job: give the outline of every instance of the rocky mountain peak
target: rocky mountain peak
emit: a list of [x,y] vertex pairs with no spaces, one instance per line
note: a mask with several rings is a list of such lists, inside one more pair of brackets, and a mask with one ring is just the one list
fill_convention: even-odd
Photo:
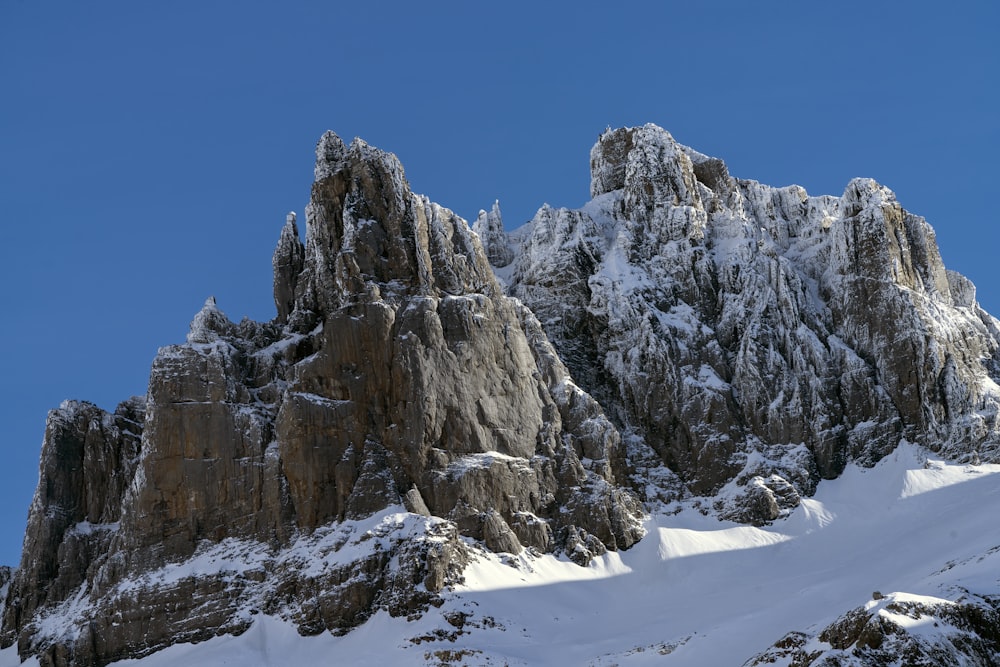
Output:
[[309,327],[317,315],[334,311],[347,302],[361,298],[369,300],[394,299],[407,294],[436,295],[497,290],[488,262],[480,261],[481,245],[474,244],[468,225],[455,214],[411,192],[398,158],[356,139],[347,149],[337,135],[326,133],[317,148],[316,179],[307,212],[304,269],[295,290],[295,309]]
[[842,215],[848,223],[835,230],[840,252],[849,253],[849,259],[857,265],[857,274],[876,276],[891,283],[926,295],[948,305],[952,305],[952,297],[946,272],[938,250],[933,229],[921,218],[905,211],[897,201],[895,193],[871,179],[856,178],[849,183],[841,199]]
[[49,415],[21,564],[10,580],[0,630],[0,643],[49,666],[98,665],[249,628],[258,614],[280,616],[306,634],[346,632],[380,611],[413,619],[443,601],[442,591],[459,583],[469,562],[491,551],[514,555],[557,553],[583,566],[608,551],[628,549],[642,537],[644,508],[676,510],[682,504],[735,521],[763,525],[790,513],[825,478],[837,477],[850,461],[870,466],[906,440],[972,463],[1000,459],[1000,323],[979,308],[971,281],[944,268],[928,223],[902,208],[891,191],[868,178],[851,180],[842,196],[811,196],[799,186],[776,188],[731,176],[724,162],[681,145],[658,126],[605,131],[591,152],[592,201],[576,211],[543,206],[527,226],[507,234],[497,203],[473,225],[411,190],[397,157],[356,139],[348,145],[330,131],[319,140],[303,244],[294,213],[285,218],[272,259],[276,316],[271,322],[230,321],[211,296],[193,319],[186,343],[159,349],[146,393],[108,413],[86,402],[67,402]]
[[668,206],[701,206],[692,160],[682,146],[665,130],[653,124],[648,124],[641,127],[610,130],[601,135],[591,152],[591,198],[618,190],[624,191],[625,204],[633,215],[645,217]]
[[504,268],[512,262],[514,257],[514,251],[509,245],[509,239],[504,229],[499,201],[495,201],[490,211],[481,210],[472,228],[480,240],[485,250],[489,263],[496,268]]
[[[357,140],[347,146],[333,133],[325,133],[317,146],[316,177],[306,215],[306,240],[300,242],[294,214],[285,219],[273,257],[275,321],[231,323],[211,297],[194,317],[186,344],[162,347],[153,363],[146,400],[109,415],[88,404],[70,404],[50,418],[22,562],[10,585],[0,641],[51,665],[98,664],[225,632],[241,633],[261,611],[291,620],[306,634],[351,628],[382,608],[394,615],[418,614],[456,581],[475,550],[559,552],[583,565],[604,551],[628,548],[642,536],[641,507],[634,493],[620,483],[628,473],[621,436],[596,401],[574,384],[531,311],[502,294],[479,240],[463,219],[411,191],[397,158]],[[219,564],[186,576],[170,566],[194,560]],[[94,489],[89,480],[115,480]],[[490,224],[499,228],[499,207]]]
[[848,460],[876,461],[904,438],[967,457],[1000,449],[997,416],[1000,400],[997,322],[975,304],[970,281],[944,269],[930,225],[901,207],[890,190],[870,179],[853,179],[841,197],[810,196],[799,186],[776,188],[732,177],[723,162],[677,143],[664,129],[648,125],[605,131],[591,151],[592,202],[578,210],[541,208],[533,221],[517,233],[508,289],[536,313],[573,376],[607,408],[619,427],[651,447],[694,493],[720,493],[717,504],[726,517],[757,521],[780,515],[811,490],[818,478],[837,476]]
[[338,166],[345,156],[348,148],[337,134],[328,130],[321,137],[316,147],[316,159],[314,169],[314,181],[319,181],[325,178],[332,172],[337,170]]

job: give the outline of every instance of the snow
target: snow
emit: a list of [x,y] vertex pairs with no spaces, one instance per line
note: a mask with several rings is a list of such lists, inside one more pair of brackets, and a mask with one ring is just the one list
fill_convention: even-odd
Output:
[[273,569],[287,563],[293,564],[306,575],[319,573],[328,568],[361,560],[375,549],[388,549],[390,540],[414,538],[424,535],[427,526],[442,520],[406,513],[401,506],[392,506],[363,520],[349,520],[323,527],[308,535],[299,536],[288,549],[277,553],[268,545],[256,541],[231,538],[199,549],[192,558],[176,563],[169,563],[154,571],[144,574],[140,579],[125,581],[119,588],[120,592],[154,585],[164,588],[191,577],[219,575],[237,575],[248,571]]
[[684,378],[685,382],[691,384],[707,389],[722,392],[730,389],[730,385],[721,379],[715,371],[715,370],[703,363],[699,368],[697,380],[689,376]]
[[490,452],[476,453],[463,456],[456,459],[449,464],[446,470],[447,474],[454,477],[460,477],[470,470],[479,469],[489,469],[495,462],[504,463],[508,465],[524,465],[524,459],[503,454],[499,452],[491,451]]
[[85,520],[76,524],[67,530],[67,534],[87,535],[91,535],[97,532],[116,532],[119,528],[119,522],[109,523],[101,523],[95,524]]
[[259,543],[230,538],[197,551],[191,558],[177,563],[170,563],[135,580],[126,580],[119,585],[119,593],[155,585],[165,587],[189,578],[209,575],[234,574],[262,568],[269,563],[267,546]]
[[[445,593],[446,603],[412,622],[380,613],[346,636],[300,637],[292,624],[261,615],[242,637],[220,636],[198,645],[178,645],[136,661],[114,663],[142,667],[232,665],[275,665],[319,663],[401,665],[434,664],[436,651],[465,652],[456,665],[739,665],[791,630],[816,632],[847,611],[864,605],[919,633],[923,622],[885,609],[893,601],[940,604],[957,600],[969,591],[981,595],[1000,594],[1000,543],[993,529],[1000,507],[1000,465],[956,465],[929,458],[927,452],[905,442],[872,470],[850,465],[839,479],[821,482],[815,496],[772,526],[757,528],[719,521],[690,507],[672,516],[656,515],[647,519],[647,536],[630,551],[606,554],[584,569],[560,558],[526,552],[517,557],[479,552],[465,571],[465,584]],[[323,545],[370,531],[374,534],[426,519],[390,512],[313,538],[293,550],[306,560],[325,557]],[[262,555],[252,550],[226,548],[227,559],[205,551],[185,571],[247,568]],[[443,617],[457,611],[470,615],[460,632]],[[0,652],[0,665],[19,665],[13,648]],[[884,599],[872,600],[873,591],[884,591]],[[338,560],[351,554],[331,550]]]
[[659,546],[658,553],[661,560],[667,560],[709,554],[751,549],[770,546],[792,539],[792,536],[749,526],[735,526],[737,527],[715,529],[659,528],[658,533]]

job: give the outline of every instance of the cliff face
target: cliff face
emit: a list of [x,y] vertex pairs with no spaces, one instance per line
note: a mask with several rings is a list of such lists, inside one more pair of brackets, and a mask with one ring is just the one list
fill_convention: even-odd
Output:
[[970,281],[944,268],[928,223],[902,209],[891,191],[869,179],[852,180],[842,197],[811,197],[800,187],[773,188],[730,176],[724,163],[676,143],[666,131],[651,125],[605,132],[591,152],[592,202],[580,210],[542,208],[528,226],[497,242],[518,252],[507,274],[510,292],[533,310],[577,382],[599,400],[619,426],[655,450],[658,459],[681,476],[687,489],[697,494],[723,493],[715,504],[734,519],[756,522],[772,520],[813,490],[817,479],[836,477],[848,461],[874,462],[905,438],[957,458],[998,458],[997,410],[1000,403],[997,321],[978,307]]
[[453,213],[411,193],[396,159],[357,140],[348,147],[330,132],[319,143],[304,246],[292,217],[285,223],[274,258],[276,321],[231,323],[210,298],[195,317],[186,344],[161,349],[153,365],[147,397],[123,404],[112,416],[88,404],[68,403],[50,415],[22,562],[11,583],[2,634],[5,646],[16,641],[21,655],[39,654],[44,664],[99,664],[248,627],[257,612],[294,619],[303,633],[349,629],[380,608],[396,615],[414,613],[434,602],[442,587],[460,578],[469,548],[463,536],[496,551],[561,551],[582,564],[608,549],[626,548],[641,537],[640,507],[633,494],[615,483],[626,467],[620,435],[596,402],[572,382],[531,312],[502,294],[476,235]]

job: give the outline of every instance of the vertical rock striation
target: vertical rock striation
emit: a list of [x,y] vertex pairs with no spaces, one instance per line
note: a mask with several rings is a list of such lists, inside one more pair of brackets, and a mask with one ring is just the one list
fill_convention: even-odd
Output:
[[70,597],[86,581],[88,570],[102,559],[119,527],[122,500],[135,472],[143,429],[145,402],[139,397],[120,404],[114,413],[108,413],[90,403],[66,401],[47,418],[39,475],[40,482],[31,505],[20,565],[11,581],[3,622],[4,629],[23,626],[42,608],[60,603]]

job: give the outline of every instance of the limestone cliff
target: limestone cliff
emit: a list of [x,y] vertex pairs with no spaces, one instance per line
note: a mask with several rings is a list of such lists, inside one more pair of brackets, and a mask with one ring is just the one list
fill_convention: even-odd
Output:
[[382,608],[395,615],[418,613],[447,585],[460,579],[471,541],[497,551],[561,551],[582,564],[606,550],[627,548],[642,536],[637,498],[616,483],[626,470],[621,437],[594,400],[574,384],[530,311],[502,294],[478,239],[461,217],[411,192],[396,158],[357,140],[348,146],[330,132],[320,140],[303,245],[293,216],[288,217],[274,255],[276,320],[233,324],[210,298],[195,317],[186,343],[162,348],[153,363],[147,397],[127,402],[110,415],[89,404],[66,403],[49,418],[22,561],[10,585],[1,641],[50,665],[98,665],[155,651],[167,644],[244,631],[258,612],[294,619],[303,634],[346,630]]

